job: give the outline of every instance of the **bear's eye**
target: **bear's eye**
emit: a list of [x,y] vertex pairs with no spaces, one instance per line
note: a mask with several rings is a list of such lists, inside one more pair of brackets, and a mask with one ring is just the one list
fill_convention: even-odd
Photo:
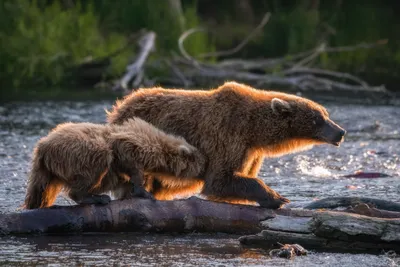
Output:
[[313,124],[317,126],[321,126],[324,122],[324,119],[321,117],[319,116],[315,118],[314,117]]

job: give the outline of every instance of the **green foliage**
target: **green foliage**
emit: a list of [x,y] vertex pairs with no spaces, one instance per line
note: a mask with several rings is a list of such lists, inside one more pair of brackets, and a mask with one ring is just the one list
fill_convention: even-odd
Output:
[[308,10],[301,8],[296,8],[296,9],[286,12],[275,14],[271,17],[270,21],[264,29],[263,36],[258,42],[257,45],[263,50],[258,52],[270,57],[283,56],[288,53],[292,54],[307,50],[316,46],[317,34],[317,29],[319,22],[319,15],[317,10]]
[[[184,9],[182,14],[175,10],[171,9],[168,1],[148,0],[122,1],[118,1],[102,0],[98,1],[94,0],[94,4],[100,16],[102,28],[108,31],[115,31],[127,34],[131,34],[144,28],[156,32],[157,36],[157,53],[161,55],[170,55],[170,52],[177,49],[178,39],[184,30],[187,29],[200,26],[200,21],[195,7],[195,3],[190,4]],[[196,54],[200,52],[210,51],[209,41],[205,35],[197,34],[191,37],[185,43],[190,54]]]
[[[126,45],[127,37],[144,28],[155,31],[157,35],[157,48],[156,55],[161,56],[170,55],[172,50],[177,50],[177,41],[182,32],[186,29],[200,26],[200,21],[196,12],[195,5],[190,5],[183,11],[182,16],[169,8],[168,1],[150,1],[146,0],[124,1],[96,0],[81,0],[71,1],[73,6],[63,7],[63,1],[57,0],[50,1],[4,0],[0,5],[0,55],[2,62],[0,69],[0,82],[3,88],[17,88],[42,86],[58,86],[74,80],[74,74],[70,70],[75,66],[83,62],[106,57]],[[127,49],[113,58],[107,75],[113,77],[122,75],[128,62],[133,57],[134,45],[131,49]],[[213,50],[205,34],[196,34],[188,39],[185,46],[192,55]]]
[[[6,13],[11,9],[13,13],[12,17],[8,19],[9,27],[4,30],[0,36],[0,43],[2,48],[0,52],[3,68],[0,73],[1,83],[16,88],[23,86],[39,86],[48,85],[53,86],[61,83],[66,79],[67,69],[91,58],[100,58],[108,55],[124,45],[126,41],[122,35],[112,34],[106,37],[100,32],[98,19],[91,6],[87,6],[84,11],[79,3],[74,8],[68,9],[63,8],[57,0],[42,10],[36,1],[16,0],[4,3],[2,13]],[[110,72],[115,74],[122,72],[129,58],[125,53],[116,57]]]
[[[326,18],[327,23],[336,29],[327,39],[330,46],[350,46],[362,43],[373,43],[379,40],[386,39],[390,39],[387,45],[371,49],[359,49],[347,52],[325,54],[320,57],[320,63],[322,67],[349,72],[362,76],[374,83],[380,79],[380,83],[386,83],[396,77],[388,72],[386,74],[382,73],[382,68],[388,71],[400,63],[400,58],[396,59],[396,55],[400,52],[396,47],[396,41],[400,30],[392,25],[396,23],[395,12],[392,7],[372,1],[367,1],[361,5],[348,0],[340,10],[331,10],[329,16],[327,11],[321,11],[322,16]],[[377,70],[377,64],[379,67],[380,71]]]
[[[190,55],[195,56],[203,53],[214,52],[216,48],[211,44],[206,32],[197,32],[189,37],[185,42],[185,47],[187,51]],[[194,6],[186,8],[184,15],[185,21],[185,28],[188,29],[199,27],[200,25],[199,16],[198,18],[197,12]],[[209,59],[213,61],[213,58]]]
[[[251,40],[235,57],[259,58],[279,57],[313,49],[323,41],[330,47],[355,45],[362,42],[372,42],[382,39],[389,39],[389,43],[381,48],[369,49],[361,49],[349,52],[322,54],[315,60],[318,66],[334,70],[346,71],[366,77],[370,81],[376,83],[386,83],[392,80],[397,89],[398,74],[397,67],[400,63],[400,26],[400,22],[395,2],[366,0],[361,3],[356,1],[272,0],[260,1],[252,0],[246,1],[252,10],[248,13],[243,12],[242,6],[235,6],[239,1],[182,0],[183,10],[171,8],[170,1],[162,0],[1,0],[0,4],[0,88],[11,88],[15,91],[23,88],[46,87],[50,88],[69,86],[78,80],[77,73],[72,71],[76,65],[93,60],[104,58],[126,45],[129,37],[143,28],[157,32],[156,52],[151,55],[150,60],[158,60],[178,50],[178,39],[182,32],[191,28],[204,27],[209,32],[196,32],[186,39],[184,45],[188,53],[194,57],[203,53],[233,48],[251,31],[266,11],[271,11],[272,16],[260,35]],[[119,77],[123,73],[128,62],[134,55],[134,44],[113,58],[104,78]],[[281,65],[272,70],[267,70],[279,73]]]
[[98,13],[101,21],[102,28],[108,31],[114,31],[126,34],[132,34],[144,28],[157,32],[157,41],[159,52],[164,52],[173,47],[176,47],[177,39],[181,32],[179,17],[172,13],[168,6],[168,1],[152,1],[145,0],[123,1],[118,1],[102,0],[98,1],[94,0],[93,2]]
[[340,1],[340,5],[336,5],[336,1],[326,2],[317,9],[310,8],[311,1],[287,1],[284,6],[280,1],[273,1],[272,10],[273,14],[269,22],[264,29],[262,36],[247,47],[250,57],[279,57],[313,49],[323,42],[331,47],[356,45],[362,43],[372,43],[384,39],[389,39],[389,43],[385,46],[371,49],[359,49],[346,52],[321,54],[316,60],[317,66],[324,68],[348,72],[362,76],[371,82],[387,83],[394,79],[398,76],[394,68],[400,64],[400,54],[398,37],[400,33],[400,28],[392,26],[399,23],[396,13],[390,5],[373,1],[365,1],[361,4],[355,1]]

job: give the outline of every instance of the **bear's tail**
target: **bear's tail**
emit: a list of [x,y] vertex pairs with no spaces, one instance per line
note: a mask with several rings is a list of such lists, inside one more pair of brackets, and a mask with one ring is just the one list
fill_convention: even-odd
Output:
[[27,190],[24,205],[20,208],[27,209],[34,209],[48,207],[52,205],[55,201],[58,194],[62,188],[62,184],[55,179],[50,171],[46,167],[42,159],[35,153],[33,160],[32,168],[29,175],[28,186]]

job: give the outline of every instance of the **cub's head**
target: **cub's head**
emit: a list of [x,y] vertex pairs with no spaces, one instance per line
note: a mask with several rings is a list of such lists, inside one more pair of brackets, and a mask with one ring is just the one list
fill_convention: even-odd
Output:
[[158,163],[158,172],[170,175],[177,177],[182,177],[192,178],[197,177],[204,171],[206,162],[205,158],[201,152],[195,147],[191,145],[182,137],[169,135],[163,144],[162,153],[161,157],[158,160],[163,163]]
[[205,159],[201,152],[196,148],[185,142],[177,147],[176,153],[177,157],[175,159],[175,175],[178,177],[198,177],[205,168],[204,166],[205,164]]
[[346,132],[345,130],[330,119],[328,113],[324,107],[310,100],[301,97],[285,98],[277,98],[279,97],[271,99],[271,104],[272,112],[281,119],[284,123],[285,130],[289,138],[297,138],[315,141],[315,144],[322,143],[326,143],[338,146],[344,139]]

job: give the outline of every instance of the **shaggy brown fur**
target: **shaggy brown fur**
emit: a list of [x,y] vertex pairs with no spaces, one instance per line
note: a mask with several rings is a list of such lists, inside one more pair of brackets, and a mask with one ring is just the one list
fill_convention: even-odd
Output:
[[110,196],[100,194],[110,191],[119,199],[138,197],[152,198],[151,194],[144,190],[143,174],[155,176],[166,174],[188,180],[201,174],[204,168],[205,160],[198,150],[189,144],[181,137],[166,134],[148,123],[138,118],[127,120],[123,125],[103,125],[88,123],[65,123],[59,125],[38,142],[34,150],[31,169],[25,202],[25,209],[43,208],[52,205],[61,189],[66,189],[70,198],[79,203],[96,203],[105,204],[111,201]]
[[178,192],[188,194],[195,193],[200,189],[202,194],[213,200],[233,202],[257,202],[264,207],[277,208],[289,201],[264,184],[261,180],[256,178],[263,161],[263,156],[274,157],[307,149],[316,144],[329,143],[337,145],[342,141],[345,131],[329,119],[328,113],[324,107],[310,100],[293,95],[271,91],[261,91],[242,84],[231,82],[227,82],[218,88],[209,91],[154,88],[141,89],[130,94],[123,100],[117,102],[112,111],[108,113],[108,122],[112,124],[120,124],[134,116],[140,117],[169,133],[182,136],[189,142],[200,150],[208,159],[208,165],[200,178],[205,183],[202,188],[196,180],[197,186],[189,187],[187,182],[181,187],[181,179],[175,179],[171,191],[171,179],[165,179],[161,177],[154,179],[156,185],[153,191],[162,191],[161,196],[171,198]]

